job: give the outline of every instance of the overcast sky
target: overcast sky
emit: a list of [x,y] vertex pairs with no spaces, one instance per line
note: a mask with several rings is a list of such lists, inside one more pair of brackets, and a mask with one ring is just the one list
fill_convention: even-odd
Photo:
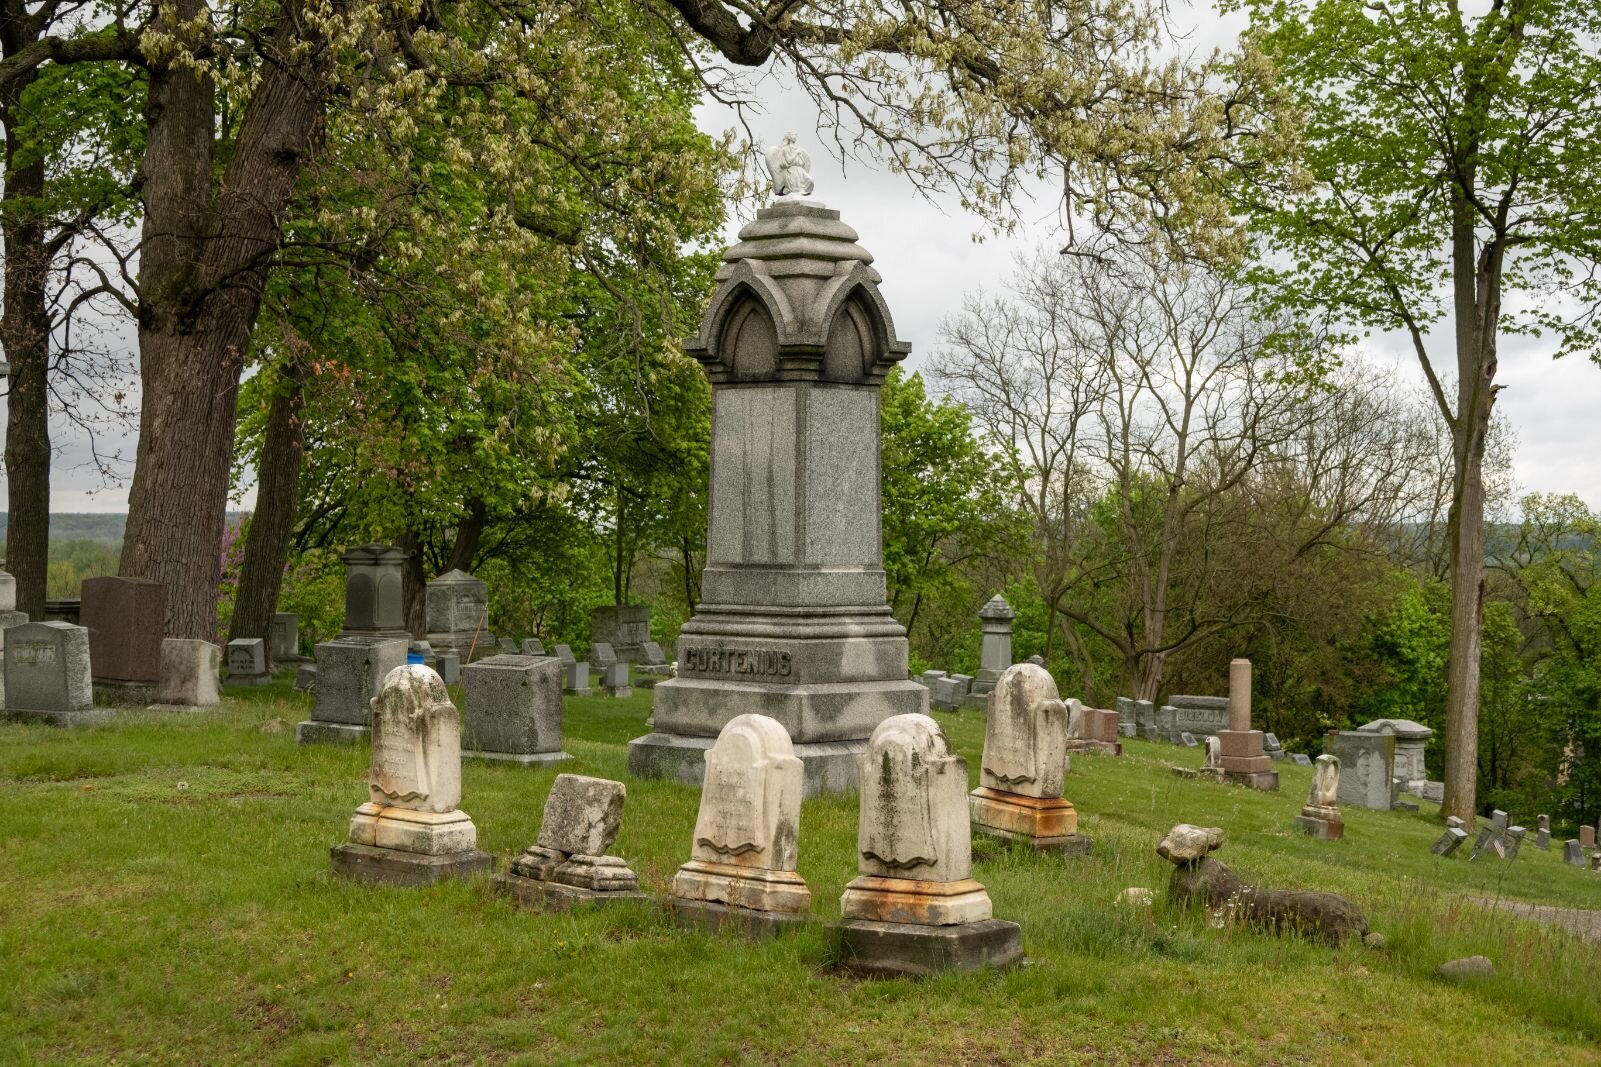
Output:
[[[841,211],[844,220],[856,228],[884,278],[882,288],[901,338],[913,344],[909,367],[922,368],[936,347],[941,319],[957,308],[965,291],[997,288],[1012,268],[1014,257],[1042,244],[1055,248],[1062,243],[1057,210],[1045,189],[1043,201],[1026,206],[1018,234],[975,241],[983,226],[952,199],[932,203],[918,196],[906,181],[860,162],[832,157],[816,131],[817,115],[808,98],[777,76],[764,76],[752,86],[766,113],[750,117],[752,133],[770,145],[791,129],[813,157],[816,189],[811,197]],[[1516,436],[1515,472],[1524,491],[1579,493],[1592,507],[1601,507],[1601,369],[1580,360],[1554,361],[1543,342],[1505,338],[1497,381],[1505,386],[1498,405]],[[52,474],[52,512],[125,511],[127,484],[104,490],[93,471],[84,468],[88,447],[59,420],[51,429],[61,449]],[[1370,338],[1364,357],[1418,380],[1416,361],[1402,336]],[[1236,26],[1211,17],[1199,20],[1194,45],[1200,48],[1232,39]],[[709,104],[697,113],[703,128],[716,133],[737,126],[732,110]],[[134,450],[132,438],[111,444],[131,458]],[[740,225],[731,221],[727,237],[732,240]]]

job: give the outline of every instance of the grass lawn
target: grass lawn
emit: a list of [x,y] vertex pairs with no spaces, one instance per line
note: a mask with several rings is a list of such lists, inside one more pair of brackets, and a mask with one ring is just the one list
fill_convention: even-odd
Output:
[[[563,916],[517,912],[480,882],[425,889],[376,889],[333,879],[327,858],[365,794],[366,748],[297,748],[292,727],[310,704],[283,684],[229,697],[224,709],[178,716],[133,712],[115,725],[80,731],[0,724],[0,1063],[659,1063],[1528,1064],[1601,1063],[1601,948],[1471,901],[1482,896],[1601,908],[1601,877],[1526,844],[1516,864],[1432,857],[1435,816],[1345,810],[1346,839],[1318,842],[1290,832],[1312,772],[1282,763],[1279,795],[1174,777],[1167,763],[1200,764],[1201,751],[1128,741],[1124,758],[1076,756],[1067,788],[1095,854],[1069,862],[976,843],[976,877],[989,887],[998,917],[1020,922],[1030,964],[1008,973],[860,983],[832,972],[822,925],[761,945],[678,932],[649,906]],[[1354,898],[1389,945],[1334,951],[1171,913],[1163,902],[1170,867],[1153,853],[1163,831],[1184,821],[1225,827],[1229,841],[1217,857],[1260,884],[1338,891]],[[699,795],[693,787],[628,779],[624,743],[644,731],[649,691],[627,700],[568,699],[566,770],[627,780],[630,792],[618,847],[651,891],[663,891],[688,851]],[[462,803],[502,866],[534,839],[553,770],[469,764]],[[806,801],[799,852],[819,920],[837,918],[841,888],[855,874],[855,797]],[[1469,987],[1434,978],[1441,961],[1480,952],[1493,959],[1498,976]],[[984,721],[972,711],[938,716],[977,775]],[[1112,901],[1129,885],[1158,891],[1153,912],[1126,915]]]

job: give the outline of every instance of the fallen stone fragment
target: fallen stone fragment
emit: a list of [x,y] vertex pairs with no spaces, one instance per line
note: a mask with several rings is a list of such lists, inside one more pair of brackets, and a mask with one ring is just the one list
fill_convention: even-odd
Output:
[[1493,977],[1495,973],[1492,961],[1485,956],[1477,955],[1450,961],[1441,965],[1436,972],[1439,977],[1452,980],[1476,979]]

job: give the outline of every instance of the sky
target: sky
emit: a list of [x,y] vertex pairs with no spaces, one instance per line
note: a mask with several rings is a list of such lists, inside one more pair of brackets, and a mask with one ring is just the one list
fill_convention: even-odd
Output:
[[[1048,190],[1021,210],[1022,225],[1012,236],[986,236],[981,220],[964,212],[954,197],[922,198],[906,180],[859,160],[836,158],[817,128],[818,114],[807,96],[776,74],[758,76],[750,85],[762,112],[746,114],[750,132],[770,146],[791,130],[811,154],[816,187],[811,197],[835,209],[860,233],[860,243],[872,253],[899,336],[914,346],[906,366],[920,369],[937,349],[941,320],[959,307],[965,292],[999,289],[1018,255],[1063,244],[1058,212]],[[1593,507],[1601,507],[1601,419],[1595,415],[1601,396],[1601,368],[1580,359],[1555,361],[1540,341],[1504,338],[1498,380],[1505,387],[1497,403],[1516,440],[1514,472],[1523,491],[1577,493]],[[127,482],[107,488],[87,465],[88,443],[58,419],[51,428],[60,449],[52,475],[52,512],[125,512]],[[1405,379],[1422,381],[1408,341],[1401,335],[1369,337],[1362,357],[1377,365],[1395,368]],[[1190,44],[1199,50],[1230,42],[1238,30],[1237,20],[1216,19],[1196,16]],[[715,134],[732,128],[744,133],[731,108],[709,103],[696,112],[700,127]],[[135,440],[130,436],[102,443],[132,459]],[[726,237],[732,243],[741,221],[732,219]],[[1444,337],[1435,339],[1437,352],[1449,352]],[[240,503],[248,509],[253,499],[252,487]]]

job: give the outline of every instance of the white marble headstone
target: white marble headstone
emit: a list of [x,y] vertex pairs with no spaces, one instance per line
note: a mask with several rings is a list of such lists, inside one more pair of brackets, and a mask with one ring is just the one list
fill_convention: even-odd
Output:
[[1047,670],[1034,664],[1026,663],[1011,665],[1002,673],[989,697],[985,742],[981,767],[981,786],[1035,798],[1056,798],[1062,796],[1069,729],[1067,708],[1058,696],[1057,686]]
[[865,875],[943,882],[969,879],[972,872],[966,766],[934,719],[924,714],[911,713],[888,717],[875,728],[866,750],[858,758],[860,781],[860,808],[858,834],[859,869]]

